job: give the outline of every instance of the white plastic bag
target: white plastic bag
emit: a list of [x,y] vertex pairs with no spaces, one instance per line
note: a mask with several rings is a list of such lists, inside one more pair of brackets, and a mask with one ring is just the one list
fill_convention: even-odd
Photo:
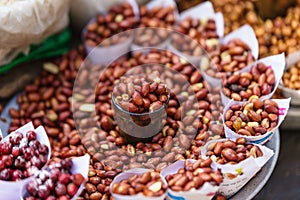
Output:
[[69,0],[25,0],[5,0],[0,2],[0,66],[8,63],[17,56],[19,52],[28,53],[30,44],[36,44],[40,42],[45,38],[62,30],[68,23]]

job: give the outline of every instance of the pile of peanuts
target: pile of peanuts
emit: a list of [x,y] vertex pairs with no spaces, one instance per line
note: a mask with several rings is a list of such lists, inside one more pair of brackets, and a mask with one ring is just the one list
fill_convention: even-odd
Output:
[[243,72],[239,73],[239,72],[229,75],[223,79],[222,84],[222,91],[226,96],[235,100],[236,101],[241,101],[248,100],[254,97],[260,97],[269,94],[274,90],[275,82],[275,77],[273,69],[270,66],[269,68],[263,63],[257,63],[257,65],[252,66],[250,72]]
[[[216,22],[212,19],[208,19],[202,20],[190,17],[187,18],[179,22],[177,26],[175,26],[174,30],[182,34],[173,33],[171,43],[175,48],[188,55],[199,56],[203,54],[203,50],[210,52],[216,49],[219,43],[218,39],[219,37],[216,31]],[[184,33],[185,37],[182,35]]]
[[258,39],[259,47],[259,53],[260,57],[265,57],[271,55],[278,54],[283,52],[287,55],[299,50],[300,50],[300,46],[299,39],[300,35],[299,22],[300,5],[299,3],[294,7],[289,8],[286,13],[285,17],[278,17],[274,19],[269,19],[263,20],[256,12],[256,6],[254,1],[250,0],[244,1],[232,0],[228,0],[222,1],[212,0],[212,2],[216,11],[222,12],[224,17],[225,27],[224,32],[226,34],[236,29],[245,24],[250,24],[254,28],[256,35]]
[[235,142],[230,140],[223,141],[221,142],[211,143],[211,144],[207,146],[207,151],[206,155],[213,161],[218,163],[219,164],[236,164],[250,157],[251,156],[255,158],[264,156],[262,151],[258,146],[251,144],[247,144],[245,138],[237,138]]
[[292,66],[288,69],[286,71],[283,76],[283,82],[284,86],[295,90],[300,90],[300,78],[299,80],[300,72],[300,62],[298,62]]
[[147,172],[140,175],[135,175],[131,176],[127,179],[123,180],[119,183],[114,183],[112,187],[112,192],[116,194],[123,195],[136,195],[140,193],[148,197],[153,197],[160,196],[164,194],[168,186],[164,184],[160,177],[160,174],[157,172]]
[[[202,148],[207,141],[224,137],[223,126],[213,121],[220,121],[220,115],[223,109],[219,92],[219,88],[212,88],[204,81],[200,72],[185,60],[168,51],[159,52],[154,50],[147,53],[141,52],[121,58],[113,63],[107,68],[103,69],[102,65],[90,66],[78,73],[79,68],[85,57],[85,49],[81,46],[45,65],[42,75],[26,86],[24,91],[18,98],[19,109],[10,109],[10,114],[12,118],[9,131],[13,131],[28,122],[33,121],[34,126],[44,125],[50,140],[53,160],[82,155],[87,151],[91,156],[90,165],[86,187],[79,200],[86,199],[96,199],[107,200],[111,198],[110,185],[115,176],[123,170],[143,167],[160,171],[175,161],[189,158],[198,159]],[[134,144],[126,144],[113,117],[114,113],[111,103],[111,97],[115,81],[119,80],[131,67],[149,63],[160,63],[180,73],[178,74],[165,74],[163,79],[171,89],[169,104],[166,110],[167,114],[166,123],[161,132],[154,136],[151,141]],[[230,45],[224,45],[221,50],[215,52],[215,62],[234,71],[254,61],[248,47],[244,47],[239,41],[235,41]],[[105,29],[106,35],[100,37],[95,34],[89,39],[93,47],[107,37],[118,32],[119,28],[126,29],[135,23],[132,10],[122,9],[121,13],[117,10],[112,10],[113,14],[99,19],[101,23],[106,23],[105,20],[116,20],[118,28],[112,27]],[[209,171],[210,179],[219,185],[221,175],[216,172]],[[269,128],[273,127],[276,122],[274,113],[267,113],[270,121]],[[102,33],[102,29],[97,20],[97,24],[90,27],[88,31],[94,31]],[[72,92],[73,84],[78,75],[77,82],[83,89]],[[128,15],[128,27],[117,23],[121,18],[125,19]],[[234,45],[241,45],[242,49],[232,49],[230,54],[230,47]],[[196,103],[190,99],[191,93],[195,93]],[[196,187],[199,182],[190,183],[189,187]],[[90,111],[95,107],[96,115]],[[238,118],[232,113],[231,119]],[[78,132],[85,133],[81,138]],[[221,63],[222,57],[226,57],[225,61]],[[188,173],[194,170],[183,170]],[[96,93],[92,89],[96,85]],[[73,121],[72,114],[77,117]],[[96,105],[92,106],[96,98]],[[71,103],[75,111],[71,110]],[[247,54],[246,60],[243,53]],[[241,127],[245,124],[241,121]],[[99,81],[99,74],[102,74]],[[190,83],[190,87],[185,83]],[[181,106],[180,102],[185,102]],[[254,135],[258,134],[254,131]]]
[[192,188],[199,189],[203,186],[204,183],[208,182],[214,185],[218,185],[223,182],[223,178],[221,172],[218,170],[214,172],[210,167],[212,161],[209,157],[207,160],[204,160],[200,159],[194,162],[192,162],[189,160],[185,160],[184,164],[184,168],[181,168],[174,174],[167,175],[166,178],[168,185],[169,188],[174,191],[188,191],[192,189]]
[[[207,74],[212,77],[219,78],[225,77],[227,72],[234,72],[240,70],[244,68],[248,65],[254,62],[254,58],[248,45],[239,39],[232,39],[226,44],[222,44],[214,51],[210,52],[211,62],[212,64],[206,71]],[[205,70],[205,66],[200,66],[204,67]]]
[[215,0],[211,0],[212,4],[213,3],[214,7],[217,12],[222,12],[224,19],[225,26],[224,33],[227,34],[247,23],[253,26],[258,25],[263,23],[261,18],[256,14],[254,1],[250,0],[243,1],[235,0],[227,0],[221,1]]
[[243,103],[243,105],[235,104],[231,105],[229,110],[226,111],[225,116],[225,125],[234,131],[238,134],[248,136],[257,136],[262,135],[272,130],[277,126],[278,120],[279,111],[278,106],[276,102],[272,100],[268,100],[262,101],[256,98],[254,98],[247,102]]
[[114,97],[114,101],[125,110],[134,113],[143,113],[152,112],[159,109],[167,102],[168,98],[168,92],[165,84],[161,83],[161,81],[159,77],[154,78],[153,80],[148,77],[141,77],[132,75],[128,77],[122,77],[115,87],[113,93]]
[[[78,79],[82,88],[90,88],[97,84],[96,93],[96,110],[99,117],[95,116],[90,116],[88,107],[94,98],[90,89],[78,90],[75,86],[74,93],[73,106],[79,109],[73,114],[78,117],[77,122],[79,131],[87,133],[82,138],[82,142],[92,157],[88,183],[83,197],[87,199],[93,197],[102,197],[109,195],[109,186],[114,176],[121,171],[136,168],[149,168],[159,171],[176,161],[187,158],[199,159],[201,149],[207,140],[218,139],[224,136],[224,131],[223,126],[212,121],[220,118],[223,106],[221,102],[219,90],[213,90],[202,78],[200,72],[187,62],[171,52],[167,51],[152,50],[148,53],[144,53],[140,52],[133,55],[129,58],[121,58],[113,63],[104,70],[100,66],[83,69],[79,75]],[[170,99],[166,110],[167,114],[166,123],[161,132],[154,136],[150,142],[139,142],[135,144],[126,144],[123,137],[120,134],[120,130],[113,118],[114,114],[110,100],[115,81],[119,80],[121,76],[133,66],[143,65],[149,63],[162,63],[149,69],[161,72],[160,78],[167,84],[170,89]],[[163,65],[179,72],[175,74],[164,72]],[[188,99],[193,92],[198,102],[194,102]],[[97,122],[101,125],[101,130],[96,128]],[[195,112],[198,105],[201,111]],[[98,74],[102,74],[98,83]],[[180,101],[187,101],[181,106]],[[94,117],[98,117],[96,121],[92,121]],[[185,82],[191,83],[190,88]],[[92,69],[93,73],[88,72]]]
[[44,126],[50,141],[52,153],[51,152],[52,157],[61,158],[65,158],[75,156],[82,156],[85,152],[85,148],[81,143],[81,139],[75,126],[72,116],[70,101],[69,101],[72,96],[72,90],[75,79],[77,75],[77,71],[85,56],[85,51],[82,45],[78,47],[80,48],[71,50],[70,52],[53,61],[53,63],[46,63],[44,66],[44,72],[31,83],[25,86],[24,91],[18,96],[17,101],[19,107],[18,109],[12,108],[8,111],[11,118],[10,126],[8,132],[14,131],[20,127],[31,121],[35,127],[42,125]]
[[[145,6],[141,6],[139,10],[140,18],[140,19],[139,23],[137,27],[140,28],[144,28],[142,29],[138,29],[136,30],[136,34],[134,38],[134,44],[141,46],[147,47],[151,46],[158,45],[165,41],[169,35],[169,31],[167,30],[171,30],[176,20],[175,11],[175,7],[173,6],[168,6],[162,7],[158,6],[151,9],[149,9]],[[152,28],[147,28],[147,29],[144,27],[156,27],[156,29]]]
[[[104,46],[108,46],[113,45],[119,43],[128,39],[129,32],[121,33],[122,32],[133,28],[136,24],[136,20],[134,15],[134,11],[129,3],[125,2],[126,3],[114,5],[109,9],[107,14],[101,14],[96,17],[96,21],[89,24],[86,29],[87,29],[83,36],[87,45],[94,47],[100,44]],[[113,35],[120,33],[117,37],[112,37]],[[106,38],[110,38],[109,40],[105,40]],[[102,43],[103,39],[105,41]]]
[[258,26],[255,30],[258,40],[260,48],[260,56],[272,55],[284,52],[287,55],[299,50],[300,50],[300,45],[299,41],[300,35],[300,25],[299,21],[300,7],[296,6],[288,9],[285,17],[278,17],[273,20],[266,20],[263,25]]

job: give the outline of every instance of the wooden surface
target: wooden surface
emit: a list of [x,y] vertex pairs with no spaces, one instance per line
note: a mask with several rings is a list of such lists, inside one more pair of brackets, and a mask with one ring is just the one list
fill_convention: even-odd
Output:
[[4,102],[14,95],[17,92],[21,90],[24,86],[25,85],[31,81],[41,72],[42,66],[43,61],[38,61],[36,62],[28,63],[17,66],[10,70],[6,73],[4,74],[0,74],[0,102]]

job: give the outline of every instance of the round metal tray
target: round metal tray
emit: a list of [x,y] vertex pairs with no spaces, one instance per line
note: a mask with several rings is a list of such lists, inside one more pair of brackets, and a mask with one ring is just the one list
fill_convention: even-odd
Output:
[[[238,192],[233,196],[229,199],[232,200],[249,200],[255,197],[258,193],[263,187],[266,183],[270,177],[275,167],[278,158],[280,147],[280,139],[279,130],[276,130],[274,135],[270,141],[266,144],[266,146],[274,151],[274,155],[273,156],[266,164],[258,174],[252,179]],[[7,131],[9,127],[10,122],[10,118],[8,112],[9,108],[18,108],[17,101],[16,103],[17,97],[17,95],[10,100],[5,108],[2,113],[1,118],[5,118],[7,122],[4,122],[0,120],[0,128],[2,131],[4,138],[7,134]]]

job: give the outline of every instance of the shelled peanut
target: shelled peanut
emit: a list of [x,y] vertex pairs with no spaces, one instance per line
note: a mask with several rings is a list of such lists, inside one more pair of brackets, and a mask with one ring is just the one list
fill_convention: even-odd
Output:
[[138,29],[136,29],[136,34],[134,40],[134,44],[145,47],[153,46],[158,45],[165,41],[169,35],[171,29],[176,21],[175,10],[175,6],[165,6],[167,7],[157,6],[150,9],[145,5],[140,7],[139,12],[140,16],[140,20],[138,24]]
[[267,67],[265,64],[260,62],[256,65],[252,66],[250,72],[240,72],[242,73],[237,72],[230,75],[223,79],[222,84],[223,88],[222,89],[223,94],[225,94],[228,98],[232,98],[236,101],[240,101],[249,100],[252,96],[259,97],[270,94],[274,90],[275,82],[275,75],[273,70],[271,67]]
[[248,65],[254,62],[254,58],[250,48],[246,43],[239,39],[231,39],[228,43],[224,44],[220,44],[219,48],[218,49],[214,51],[209,53],[211,61],[209,62],[213,63],[209,66],[201,66],[205,70],[208,75],[216,78],[220,78],[225,77],[227,72],[233,72],[238,71],[244,68]]
[[207,152],[206,154],[211,160],[220,164],[224,164],[228,163],[232,164],[236,164],[250,157],[251,156],[255,158],[264,156],[263,155],[263,153],[261,149],[257,146],[253,144],[247,144],[245,138],[237,138],[235,142],[230,140],[213,143],[207,146]]
[[143,194],[144,196],[153,197],[160,196],[164,194],[167,188],[167,185],[162,181],[159,173],[154,171],[152,172],[147,172],[140,175],[133,175],[126,179],[118,183],[114,183],[112,187],[112,192],[116,194],[123,195],[132,195]]
[[192,189],[192,188],[199,189],[203,186],[203,184],[207,182],[214,185],[218,185],[223,182],[223,178],[221,173],[219,170],[214,172],[210,166],[210,165],[212,161],[209,157],[207,160],[201,160],[201,159],[194,162],[189,161],[191,160],[186,160],[184,163],[184,167],[179,169],[178,169],[177,173],[168,175],[166,176],[166,180],[170,189],[174,191],[188,191]]
[[[153,80],[148,77],[141,77],[132,75],[128,77],[121,77],[120,81],[115,85],[113,93],[114,97],[114,101],[125,110],[130,112],[137,113],[143,113],[152,112],[161,108],[169,99],[168,95],[168,91],[166,85],[162,83],[159,77],[157,77]],[[159,75],[159,71],[154,71],[157,72]]]
[[300,25],[299,21],[300,7],[296,6],[288,9],[285,17],[278,17],[273,20],[268,19],[261,25],[254,27],[255,32],[258,39],[259,44],[260,48],[260,56],[262,57],[276,54],[284,52],[287,56],[288,55],[300,49],[300,45],[299,41],[300,35]]
[[184,53],[188,55],[199,56],[204,54],[203,50],[210,52],[216,49],[219,43],[217,31],[216,23],[214,19],[199,19],[188,17],[181,21],[175,26],[174,30],[182,34],[176,33],[172,34],[172,38],[171,43],[175,48]]
[[[132,7],[129,3],[125,2],[126,3],[118,4],[113,6],[108,10],[107,14],[101,14],[97,16],[95,21],[88,24],[86,28],[87,29],[83,36],[87,45],[94,47],[100,44],[106,46],[113,45],[127,40],[129,36],[129,32],[122,32],[131,29],[136,25],[136,21],[134,12]],[[122,33],[117,36],[113,37],[112,36],[119,33]]]
[[277,126],[278,120],[279,111],[278,106],[276,102],[272,100],[268,100],[262,101],[256,98],[252,98],[249,102],[246,102],[241,105],[237,104],[234,104],[230,106],[229,110],[226,111],[225,116],[225,125],[234,131],[238,134],[248,136],[257,136],[262,135],[272,130]]
[[213,199],[214,200],[226,200],[226,197],[224,195],[220,194],[216,194]]
[[286,70],[284,74],[282,79],[283,81],[284,86],[288,88],[296,90],[300,90],[300,78],[299,80],[300,74],[300,62],[298,62]]

